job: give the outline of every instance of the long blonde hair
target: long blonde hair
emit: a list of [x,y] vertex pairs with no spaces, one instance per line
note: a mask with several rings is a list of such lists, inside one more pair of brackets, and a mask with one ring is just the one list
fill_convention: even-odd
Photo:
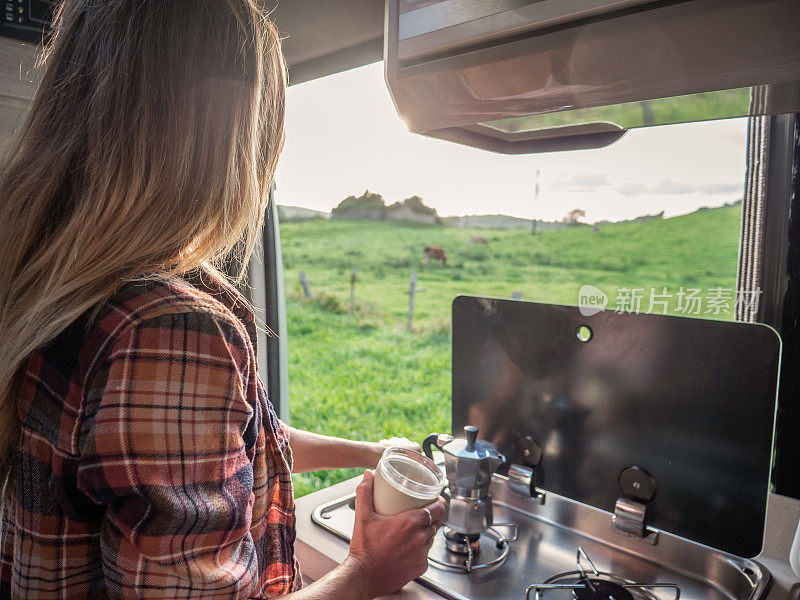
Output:
[[57,11],[53,35],[44,55],[45,70],[29,114],[0,169],[0,487],[10,478],[19,436],[16,391],[30,354],[52,340],[78,317],[103,303],[127,281],[145,277],[165,277],[219,264],[239,242],[245,263],[257,239],[283,137],[285,67],[276,30],[252,0],[65,0]]

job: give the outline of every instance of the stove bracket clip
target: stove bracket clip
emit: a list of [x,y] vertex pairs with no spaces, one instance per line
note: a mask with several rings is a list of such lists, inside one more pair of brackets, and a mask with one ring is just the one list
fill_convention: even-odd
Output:
[[647,505],[625,498],[618,498],[615,505],[614,515],[612,518],[612,529],[617,532],[627,536],[639,539],[644,542],[653,545],[657,545],[659,530],[646,525],[646,519]]
[[546,500],[546,491],[535,487],[533,472],[532,468],[515,463],[512,463],[509,467],[508,475],[509,489],[516,494],[525,497],[531,498],[540,505],[544,505]]

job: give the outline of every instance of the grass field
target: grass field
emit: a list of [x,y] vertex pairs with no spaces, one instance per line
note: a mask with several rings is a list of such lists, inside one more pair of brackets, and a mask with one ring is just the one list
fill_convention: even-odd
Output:
[[[281,224],[287,296],[291,422],[294,426],[331,435],[374,440],[398,434],[419,441],[430,431],[449,431],[450,363],[450,305],[455,296],[462,293],[507,297],[518,291],[524,299],[575,305],[580,287],[589,283],[605,291],[613,308],[620,288],[643,288],[642,312],[648,310],[650,288],[671,293],[668,312],[678,313],[678,289],[700,289],[705,297],[713,288],[735,289],[741,207],[727,206],[670,219],[603,225],[596,234],[588,226],[541,232],[534,236],[527,232],[452,229],[443,227],[366,221],[312,221]],[[355,472],[337,471],[294,476],[297,496],[351,476]],[[426,290],[417,295],[413,333],[406,331],[410,271],[418,271],[418,287]],[[442,245],[447,252],[448,264],[420,264],[424,245]],[[348,314],[351,268],[357,268],[356,314]],[[298,279],[299,270],[307,273],[315,297],[304,299]],[[480,235],[489,242],[489,247],[468,245],[470,235]],[[702,317],[731,318],[732,313],[706,314],[704,306]]]

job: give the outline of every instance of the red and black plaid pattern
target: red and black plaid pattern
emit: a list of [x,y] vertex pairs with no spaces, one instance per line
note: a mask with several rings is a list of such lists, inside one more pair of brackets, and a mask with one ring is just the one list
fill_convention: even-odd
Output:
[[128,598],[161,600],[267,598],[286,594],[300,587],[300,579],[294,555],[295,523],[289,443],[256,373],[254,319],[234,290],[228,286],[178,280],[127,284],[94,320],[80,319],[30,359],[20,401],[21,440],[15,504],[3,507],[0,535],[0,598],[87,599]]

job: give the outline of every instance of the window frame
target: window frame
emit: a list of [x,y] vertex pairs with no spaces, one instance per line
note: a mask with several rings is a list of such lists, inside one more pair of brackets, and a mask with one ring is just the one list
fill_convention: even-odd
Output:
[[[800,422],[800,368],[800,325],[794,326],[795,322],[800,323],[800,147],[799,141],[800,113],[767,117],[766,178],[764,193],[764,219],[761,246],[754,251],[761,253],[759,279],[762,291],[756,321],[772,326],[780,332],[783,342],[782,367],[780,375],[772,479],[774,492],[800,499],[800,448],[794,442],[796,423]],[[253,300],[257,314],[273,335],[259,328],[259,371],[280,419],[289,422],[287,320],[278,213],[273,184],[263,235],[262,248],[254,254],[251,273],[263,273],[252,278]]]
[[258,363],[259,375],[265,386],[270,400],[279,418],[286,423],[290,421],[288,383],[288,356],[286,303],[283,274],[283,264],[277,204],[275,197],[276,186],[273,182],[271,190],[262,233],[261,242],[255,249],[249,263],[250,297],[256,315],[258,343]]
[[779,383],[772,480],[774,493],[800,499],[800,445],[796,444],[797,426],[800,422],[800,318],[800,139],[798,132],[800,113],[770,117],[768,131],[765,221],[761,277],[763,293],[757,320],[777,328],[782,337],[781,371]]

